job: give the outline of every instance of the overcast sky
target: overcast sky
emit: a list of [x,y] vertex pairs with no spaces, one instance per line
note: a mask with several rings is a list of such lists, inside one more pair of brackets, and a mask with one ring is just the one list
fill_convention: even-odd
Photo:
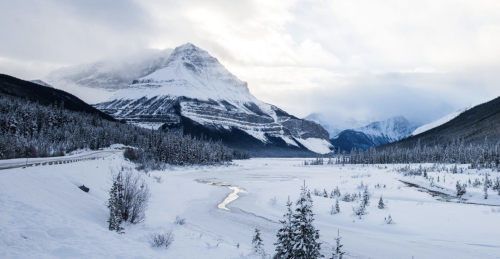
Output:
[[74,1],[58,0],[0,0],[0,72],[26,79],[41,78],[55,68],[92,62],[110,56],[115,56],[148,48],[166,49],[190,42],[216,56],[228,70],[249,84],[250,91],[261,100],[276,105],[301,118],[312,112],[319,112],[340,120],[352,117],[360,120],[385,118],[401,114],[414,121],[429,122],[465,106],[491,100],[500,95],[500,1],[422,0],[417,1],[385,0],[353,0],[339,1],[303,0],[210,1],[120,0],[115,1],[97,0]]

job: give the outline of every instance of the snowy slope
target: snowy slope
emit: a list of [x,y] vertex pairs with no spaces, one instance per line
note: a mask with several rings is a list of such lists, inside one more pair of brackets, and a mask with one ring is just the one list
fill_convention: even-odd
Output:
[[[125,226],[125,234],[120,235],[107,229],[108,212],[105,203],[109,197],[110,170],[122,166],[133,166],[120,155],[114,155],[104,159],[57,165],[1,170],[0,178],[0,258],[192,258],[261,258],[250,254],[252,237],[256,227],[261,230],[265,253],[274,254],[277,231],[286,209],[285,204],[288,198],[293,202],[297,199],[304,179],[309,188],[331,191],[338,186],[342,194],[363,192],[358,187],[362,181],[372,194],[366,215],[361,219],[352,214],[352,208],[359,203],[339,200],[340,214],[330,215],[329,211],[335,203],[334,199],[313,196],[314,226],[319,230],[322,254],[327,258],[331,255],[337,233],[340,233],[345,259],[427,258],[454,259],[467,259],[471,258],[494,259],[500,254],[498,242],[500,207],[500,197],[490,189],[490,196],[486,201],[482,196],[482,188],[467,188],[466,201],[492,205],[488,206],[458,203],[456,199],[446,202],[423,191],[407,186],[398,180],[404,180],[429,188],[429,181],[421,176],[405,177],[394,170],[407,165],[387,165],[386,169],[356,165],[301,166],[303,159],[254,159],[235,162],[237,166],[219,167],[176,167],[169,171],[152,171],[149,175],[163,177],[161,184],[146,174],[141,173],[152,194],[144,223]],[[442,180],[433,184],[441,192],[453,194],[456,181],[466,182],[469,178],[473,180],[487,173],[493,178],[500,177],[500,173],[489,170],[469,170],[463,164],[464,174],[448,174],[439,165],[438,171],[428,170],[428,175]],[[176,238],[169,249],[151,248],[147,240],[148,233],[172,229]],[[239,190],[236,199],[224,205],[227,210],[217,207],[235,190]],[[186,224],[181,226],[173,223],[176,216],[186,219]],[[378,210],[377,203],[382,195],[386,208]],[[389,214],[396,223],[391,225],[385,224],[384,220]],[[91,189],[89,193],[82,192],[78,187],[83,184]],[[385,188],[374,188],[375,184],[385,185]],[[232,187],[216,185],[210,183],[223,183]],[[271,201],[272,197],[277,199],[275,205]],[[429,168],[433,164],[422,164]]]
[[[107,101],[96,105],[97,108],[115,117],[140,126],[157,128],[163,126],[181,128],[185,118],[210,130],[224,130],[230,133],[232,128],[237,128],[262,143],[266,145],[271,141],[269,137],[280,138],[281,145],[286,145],[293,148],[300,148],[295,140],[308,140],[317,144],[307,146],[309,150],[319,153],[328,153],[324,146],[329,146],[328,134],[319,124],[299,119],[274,106],[260,101],[251,94],[246,83],[240,80],[226,69],[218,60],[205,51],[191,44],[187,43],[176,48],[169,57],[164,67],[146,76],[136,79],[129,87],[118,92]],[[196,134],[196,132],[184,132],[190,134]]]
[[471,106],[469,107],[463,108],[455,112],[445,116],[442,118],[438,120],[428,124],[419,127],[410,134],[414,136],[420,134],[429,130],[435,128],[448,122],[460,115],[462,113],[473,107]]

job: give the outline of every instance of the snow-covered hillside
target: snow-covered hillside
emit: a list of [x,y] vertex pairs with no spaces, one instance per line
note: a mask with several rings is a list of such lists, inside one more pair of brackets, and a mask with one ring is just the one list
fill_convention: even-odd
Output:
[[463,108],[455,112],[445,116],[438,120],[433,122],[419,127],[412,132],[411,135],[415,136],[424,132],[442,125],[450,121],[458,116],[462,113],[473,107],[471,106],[469,107]]
[[[360,219],[352,214],[352,207],[359,205],[356,201],[346,202],[339,198],[340,214],[329,215],[335,199],[313,196],[314,226],[319,230],[322,253],[327,259],[331,254],[339,230],[345,259],[420,258],[465,259],[474,258],[489,259],[498,258],[500,248],[497,243],[499,230],[500,196],[490,189],[488,199],[484,200],[482,187],[468,187],[464,197],[466,202],[486,203],[492,206],[459,203],[453,198],[446,202],[440,196],[434,197],[423,190],[407,186],[401,180],[453,195],[456,181],[466,182],[470,177],[473,181],[488,172],[491,178],[500,177],[500,173],[489,170],[467,170],[464,164],[464,174],[451,174],[441,171],[427,170],[429,177],[440,178],[431,188],[423,176],[406,177],[394,170],[407,165],[389,165],[385,168],[360,165],[340,165],[302,166],[303,159],[254,159],[235,162],[236,166],[210,167],[176,167],[169,171],[153,171],[148,174],[140,173],[152,192],[144,224],[125,225],[124,234],[109,231],[107,221],[109,214],[106,203],[109,197],[110,172],[122,166],[134,166],[117,154],[102,159],[57,165],[0,170],[0,258],[241,258],[256,259],[260,257],[251,254],[252,238],[255,228],[261,229],[265,253],[274,254],[277,231],[280,227],[288,197],[295,203],[305,179],[308,188],[330,192],[338,187],[342,195],[362,192],[360,185],[367,185],[371,195],[367,213]],[[168,249],[150,247],[146,236],[153,232],[173,229],[174,241]],[[186,219],[185,225],[174,224],[176,216]],[[377,205],[381,196],[387,208],[379,209]],[[87,194],[77,187],[83,184],[91,189]],[[390,215],[396,224],[386,224],[384,219]],[[232,192],[235,199],[222,203]],[[161,176],[163,181],[157,182],[153,177]]]
[[185,117],[198,125],[214,130],[224,130],[230,132],[235,128],[243,131],[250,136],[265,144],[271,141],[269,137],[280,138],[281,144],[297,148],[305,146],[301,142],[315,144],[306,146],[309,150],[319,153],[327,153],[329,149],[328,133],[319,125],[315,123],[299,119],[272,105],[267,104],[254,97],[250,92],[246,83],[240,80],[232,74],[215,58],[206,51],[188,43],[176,48],[169,57],[164,67],[144,77],[138,78],[129,87],[118,92],[106,102],[97,104],[97,108],[115,117],[141,126],[158,128],[163,125],[180,127],[184,126],[182,121]]

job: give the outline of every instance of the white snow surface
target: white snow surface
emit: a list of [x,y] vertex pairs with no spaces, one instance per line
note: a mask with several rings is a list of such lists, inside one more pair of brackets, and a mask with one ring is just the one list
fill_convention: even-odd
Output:
[[[482,196],[482,188],[467,188],[466,202],[488,203],[494,206],[464,204],[454,201],[442,202],[428,194],[401,183],[399,179],[429,187],[429,182],[422,177],[404,177],[392,168],[406,165],[369,166],[345,165],[302,166],[303,159],[253,159],[235,162],[235,166],[211,167],[175,167],[168,171],[152,171],[149,175],[162,177],[164,182],[158,183],[152,177],[142,174],[153,195],[150,201],[146,221],[137,225],[125,225],[125,234],[120,235],[107,229],[108,212],[106,205],[110,184],[110,169],[132,165],[117,154],[103,159],[60,165],[0,170],[0,258],[259,258],[250,254],[251,242],[255,226],[261,230],[265,251],[271,255],[274,250],[275,235],[280,226],[279,222],[286,211],[286,201],[289,196],[293,202],[297,199],[304,181],[310,189],[326,189],[329,194],[338,185],[342,194],[363,192],[358,187],[362,181],[372,194],[366,215],[361,219],[352,215],[352,209],[357,203],[339,201],[340,213],[333,216],[328,212],[335,203],[334,199],[313,196],[314,226],[320,231],[323,253],[327,258],[331,253],[339,229],[346,259],[383,258],[429,258],[452,259],[479,258],[486,259],[499,258],[500,250],[498,243],[500,208],[500,196],[490,190],[487,201]],[[429,172],[429,176],[442,178],[434,188],[447,193],[453,193],[456,181],[466,182],[468,178],[481,178],[481,174],[490,173],[492,179],[500,175],[490,170],[465,170],[464,174]],[[150,248],[146,236],[151,232],[172,229],[176,239],[169,249]],[[235,190],[228,187],[238,187],[237,198],[225,205],[229,211],[217,206]],[[187,219],[183,226],[173,223],[176,216]],[[387,207],[383,210],[376,207],[381,195]],[[84,184],[91,189],[87,194],[76,187]],[[386,225],[384,221],[390,214],[396,224]],[[386,188],[373,188],[377,184],[386,185]],[[276,205],[269,201],[276,196]]]
[[[500,253],[498,242],[500,208],[500,196],[490,190],[490,196],[486,201],[482,197],[482,188],[467,188],[466,201],[491,204],[496,206],[474,205],[453,202],[442,202],[428,194],[406,186],[399,179],[429,187],[424,177],[405,177],[391,169],[400,165],[375,166],[347,165],[302,166],[303,159],[253,159],[235,162],[235,166],[213,167],[176,167],[169,171],[152,171],[150,176],[161,176],[164,181],[160,183],[142,173],[152,193],[146,221],[137,225],[125,225],[125,234],[120,235],[107,229],[108,212],[105,204],[110,186],[110,169],[131,165],[117,154],[103,159],[69,164],[3,170],[0,173],[0,258],[258,258],[250,253],[254,227],[261,229],[265,252],[273,254],[279,222],[286,211],[285,205],[288,195],[294,202],[298,197],[304,180],[310,189],[326,189],[329,194],[337,185],[342,193],[362,192],[358,187],[362,180],[372,194],[367,214],[361,219],[352,215],[352,209],[357,203],[340,201],[340,214],[330,215],[329,210],[336,200],[313,196],[314,226],[320,231],[323,255],[330,256],[339,229],[346,258],[413,258],[497,258]],[[479,178],[486,172],[490,173],[492,178],[500,176],[498,172],[466,170],[464,174],[429,172],[429,176],[442,178],[435,188],[443,192],[453,193],[456,181]],[[176,238],[170,249],[150,248],[146,237],[150,232],[172,229]],[[234,186],[238,187],[237,198],[225,205],[228,211],[217,206],[235,190]],[[182,226],[173,223],[176,216],[185,217],[187,223]],[[397,224],[384,225],[384,218],[390,215]],[[382,195],[387,209],[378,209],[377,204]],[[91,191],[86,193],[76,188],[84,183]],[[387,188],[373,188],[379,183]],[[274,196],[277,201],[275,205],[270,201]],[[222,183],[228,186],[221,186],[213,183]]]
[[457,111],[445,116],[438,120],[428,124],[426,124],[414,130],[411,135],[415,136],[416,135],[420,134],[429,130],[435,128],[444,124],[450,121],[471,108],[473,107],[471,106],[469,107],[464,108],[457,110]]

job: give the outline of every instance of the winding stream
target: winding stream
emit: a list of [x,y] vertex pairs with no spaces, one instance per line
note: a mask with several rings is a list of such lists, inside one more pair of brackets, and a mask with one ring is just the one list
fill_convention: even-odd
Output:
[[224,210],[231,211],[230,209],[226,207],[228,204],[234,201],[239,198],[238,193],[242,192],[246,192],[240,188],[236,186],[232,186],[224,183],[218,182],[213,182],[197,179],[196,181],[200,183],[203,183],[208,185],[219,186],[223,186],[233,191],[233,192],[228,195],[217,207]]

